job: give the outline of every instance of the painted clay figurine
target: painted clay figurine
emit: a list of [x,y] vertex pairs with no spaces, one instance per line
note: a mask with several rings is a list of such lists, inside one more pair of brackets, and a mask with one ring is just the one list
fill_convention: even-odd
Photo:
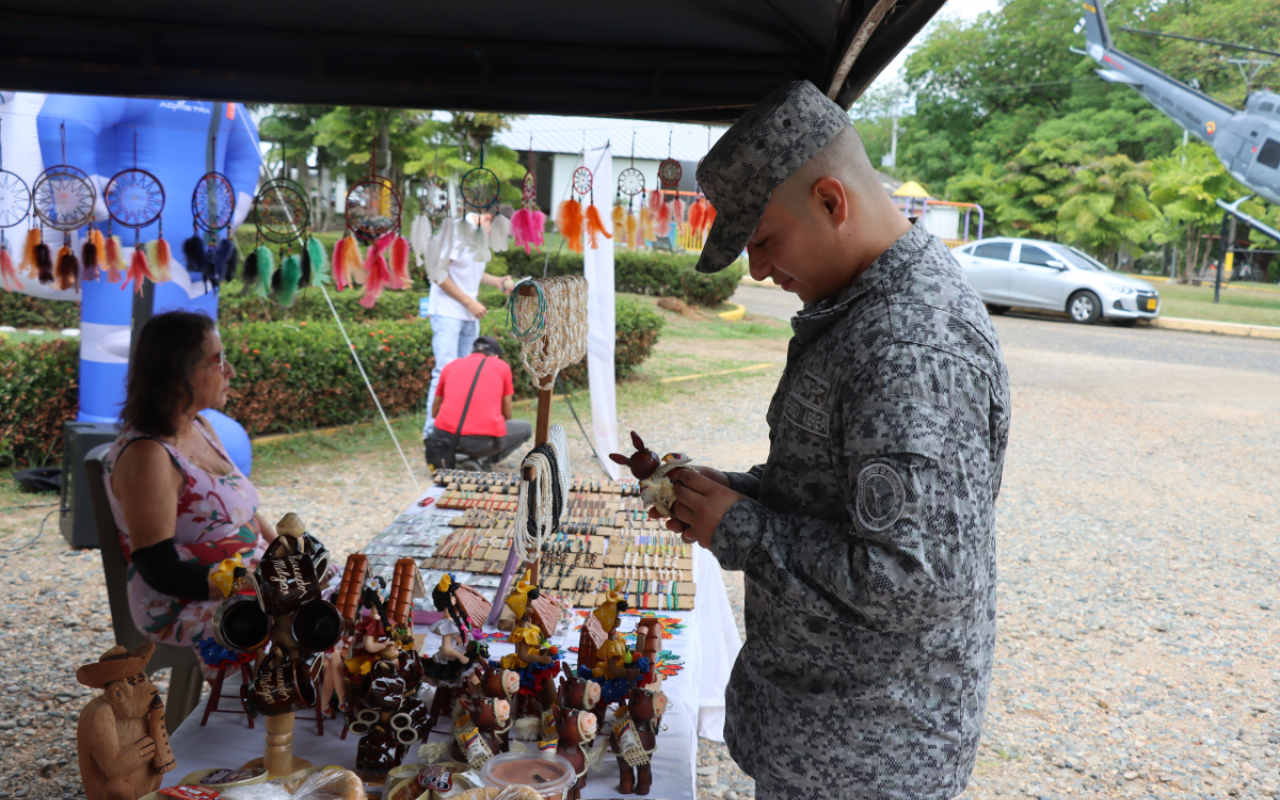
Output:
[[163,705],[157,689],[146,676],[145,668],[155,648],[154,642],[147,642],[131,653],[121,646],[110,648],[97,662],[80,667],[76,674],[77,681],[88,687],[103,690],[103,694],[90,701],[81,712],[77,732],[77,747],[80,771],[88,800],[134,800],[158,789],[163,775],[176,767],[165,727]]
[[600,705],[602,710],[612,704],[625,702],[628,694],[638,681],[648,676],[651,670],[651,661],[633,652],[627,645],[626,638],[617,631],[622,612],[627,610],[627,603],[617,591],[610,591],[607,596],[607,600],[591,613],[608,635],[606,641],[598,649],[594,666],[579,665],[579,677],[596,682],[600,687]]
[[617,453],[610,453],[610,459],[617,463],[628,466],[633,476],[639,480],[642,486],[641,497],[642,501],[655,507],[663,517],[673,517],[672,508],[675,502],[674,488],[668,474],[677,469],[692,463],[692,459],[681,453],[669,453],[659,458],[655,452],[646,448],[642,440],[635,431],[631,431],[631,440],[637,451],[628,457]]
[[460,587],[451,574],[445,574],[432,592],[433,604],[438,611],[445,612],[445,616],[429,627],[430,632],[441,637],[441,647],[424,665],[427,680],[434,685],[444,684],[456,687],[471,676],[480,667],[475,640],[467,634],[474,635],[471,620],[464,612],[457,596]]
[[556,662],[561,658],[556,647],[546,646],[542,629],[533,623],[531,613],[533,601],[539,597],[539,589],[530,583],[531,573],[527,571],[525,577],[519,581],[505,602],[518,620],[507,641],[515,645],[515,652],[502,658],[500,664],[503,669],[516,671],[521,679],[519,694],[525,698],[538,702],[540,706],[537,710],[526,707],[522,712],[538,714],[555,703],[555,688]]
[[666,710],[667,698],[664,693],[640,688],[633,688],[628,695],[626,710],[617,713],[613,721],[611,742],[620,770],[620,794],[647,795],[651,787],[652,777],[651,758],[657,748],[656,736],[661,727],[661,719]]

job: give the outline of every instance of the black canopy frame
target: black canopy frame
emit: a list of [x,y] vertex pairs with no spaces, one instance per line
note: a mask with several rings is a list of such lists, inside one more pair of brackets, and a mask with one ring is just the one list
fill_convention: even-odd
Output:
[[943,0],[651,0],[647,3],[575,0],[547,3],[494,0],[484,3],[384,0],[371,6],[330,0],[224,0],[220,2],[153,3],[134,0],[62,0],[51,14],[47,0],[0,0],[0,89],[65,93],[231,99],[242,101],[477,110],[716,123],[731,122],[772,88],[791,80],[810,79],[846,109],[941,7]]

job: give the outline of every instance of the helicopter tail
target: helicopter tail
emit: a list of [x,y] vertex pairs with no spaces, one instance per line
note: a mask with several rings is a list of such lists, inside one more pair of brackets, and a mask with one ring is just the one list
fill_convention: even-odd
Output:
[[1090,2],[1084,2],[1083,7],[1085,14],[1085,26],[1086,40],[1092,55],[1095,45],[1100,46],[1103,52],[1112,49],[1112,42],[1105,16],[1101,4],[1101,0],[1094,0]]

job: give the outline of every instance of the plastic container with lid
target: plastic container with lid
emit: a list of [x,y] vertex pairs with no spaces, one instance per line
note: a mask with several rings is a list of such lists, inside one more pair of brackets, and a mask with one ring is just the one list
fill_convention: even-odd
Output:
[[486,762],[481,771],[481,777],[486,786],[501,788],[516,785],[532,788],[546,800],[562,800],[577,779],[576,771],[571,763],[564,757],[550,753],[530,751],[517,753],[513,751],[495,756]]

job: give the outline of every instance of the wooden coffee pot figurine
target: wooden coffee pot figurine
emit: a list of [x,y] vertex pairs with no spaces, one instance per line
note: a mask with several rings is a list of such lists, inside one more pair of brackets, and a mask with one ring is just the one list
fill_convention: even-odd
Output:
[[77,681],[87,687],[104,690],[102,694],[90,701],[81,712],[77,732],[77,747],[80,771],[88,800],[134,800],[158,789],[163,775],[176,767],[165,727],[163,703],[156,687],[145,674],[145,668],[155,648],[154,642],[147,642],[131,653],[118,645],[105,652],[97,662],[80,667],[76,674]]
[[613,453],[609,456],[614,462],[628,466],[633,476],[639,480],[642,486],[641,499],[647,504],[654,506],[663,517],[672,517],[672,508],[675,502],[674,488],[668,474],[691,463],[692,459],[680,453],[669,453],[659,458],[656,452],[646,448],[642,440],[633,430],[630,435],[636,452],[629,456]]

